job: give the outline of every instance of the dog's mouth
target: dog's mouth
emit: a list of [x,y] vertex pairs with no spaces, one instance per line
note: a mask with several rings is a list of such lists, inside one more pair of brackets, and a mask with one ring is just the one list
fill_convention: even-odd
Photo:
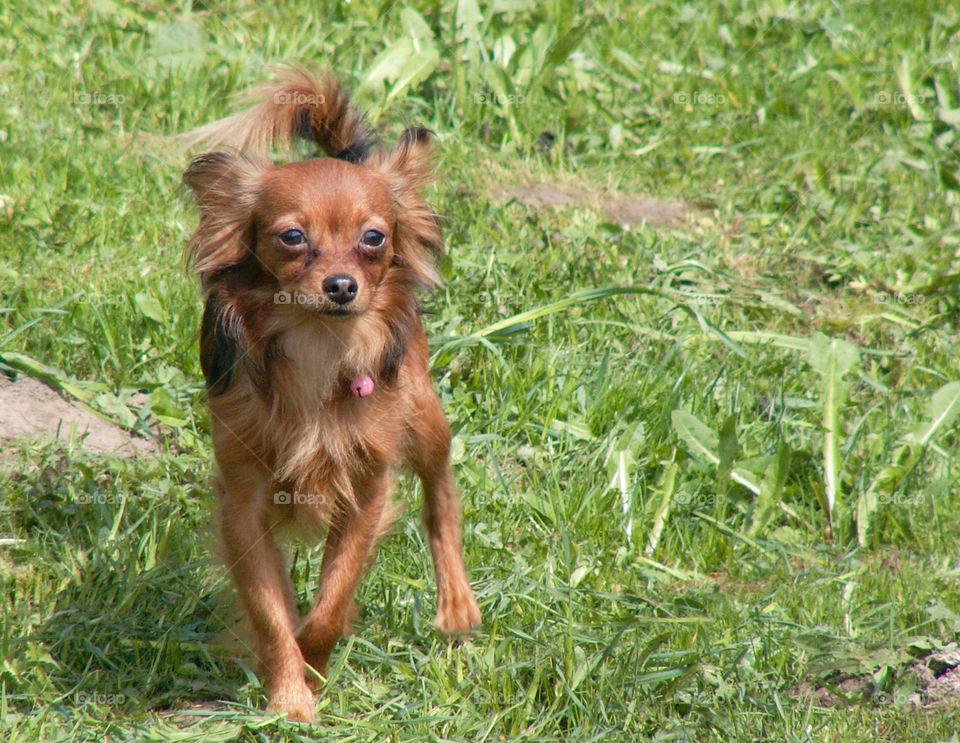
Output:
[[354,310],[343,308],[336,308],[322,307],[317,310],[318,314],[333,317],[347,317],[356,314]]

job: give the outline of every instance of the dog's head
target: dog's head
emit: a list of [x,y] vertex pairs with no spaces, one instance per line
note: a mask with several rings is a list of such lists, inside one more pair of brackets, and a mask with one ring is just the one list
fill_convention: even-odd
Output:
[[276,165],[262,159],[228,152],[213,152],[195,158],[182,178],[195,195],[201,219],[187,250],[189,260],[208,288],[229,274],[241,276],[246,284],[273,291],[276,303],[289,305],[292,310],[334,317],[361,314],[371,306],[385,282],[429,286],[441,283],[434,260],[443,245],[437,217],[423,200],[420,191],[430,176],[430,136],[425,129],[407,129],[394,151],[373,153],[358,163],[328,157]]

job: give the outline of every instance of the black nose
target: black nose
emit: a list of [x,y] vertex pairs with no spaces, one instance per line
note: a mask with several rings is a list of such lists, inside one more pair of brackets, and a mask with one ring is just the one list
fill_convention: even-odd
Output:
[[323,283],[323,290],[331,300],[342,306],[351,302],[356,298],[358,291],[358,285],[356,279],[349,275],[334,275],[326,278]]

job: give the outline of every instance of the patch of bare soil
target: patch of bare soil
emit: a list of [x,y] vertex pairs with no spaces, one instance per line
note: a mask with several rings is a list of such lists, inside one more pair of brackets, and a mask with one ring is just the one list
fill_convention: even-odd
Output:
[[83,408],[74,404],[49,387],[32,378],[21,374],[15,382],[0,373],[0,451],[8,449],[15,441],[49,435],[65,441],[73,434],[79,439],[83,448],[93,453],[128,458],[156,453],[157,449],[154,443],[146,439],[133,437],[122,428],[100,418]]
[[[960,702],[960,647],[939,652],[935,652],[899,670],[896,686],[906,690],[905,701],[911,706],[933,710],[945,706],[953,706]],[[822,707],[832,707],[844,704],[866,702],[885,704],[893,702],[889,693],[877,689],[872,676],[868,674],[840,679],[833,683],[824,685],[804,682],[791,691],[791,696],[805,700],[812,700],[815,705]]]
[[506,200],[513,199],[522,204],[534,207],[581,205],[601,211],[610,220],[622,226],[645,225],[666,228],[679,226],[694,207],[686,202],[664,200],[653,197],[641,197],[624,195],[605,191],[591,193],[579,187],[555,184],[537,184],[508,186],[503,188],[501,197]]

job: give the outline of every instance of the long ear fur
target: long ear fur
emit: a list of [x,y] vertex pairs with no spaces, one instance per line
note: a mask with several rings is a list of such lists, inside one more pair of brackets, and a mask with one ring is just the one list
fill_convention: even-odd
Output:
[[267,162],[225,152],[214,152],[195,157],[181,179],[194,193],[200,216],[199,225],[185,249],[186,264],[199,274],[204,281],[223,270],[242,262],[252,249],[251,218],[256,201],[259,181],[263,173],[272,166]]
[[259,103],[241,113],[216,121],[184,134],[178,137],[186,147],[202,146],[206,149],[227,146],[257,155],[266,155],[275,144],[289,150],[297,139],[311,139],[329,156],[357,163],[364,162],[376,140],[360,113],[350,105],[349,96],[335,79],[328,77],[319,80],[304,67],[293,66],[276,71],[275,81],[251,90],[247,100],[262,99]]
[[404,131],[395,149],[388,153],[377,153],[368,163],[369,167],[382,173],[388,179],[398,220],[394,239],[397,256],[413,275],[417,283],[426,286],[439,286],[442,281],[435,262],[443,254],[443,240],[438,216],[423,199],[421,193],[423,187],[433,180],[432,145],[430,131],[415,126]]

